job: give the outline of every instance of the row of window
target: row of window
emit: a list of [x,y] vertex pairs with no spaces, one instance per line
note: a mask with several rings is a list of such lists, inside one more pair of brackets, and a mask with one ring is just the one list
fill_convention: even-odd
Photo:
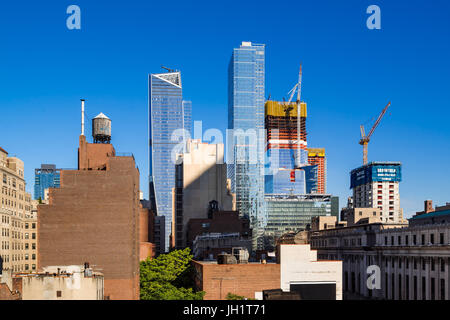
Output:
[[[411,245],[426,245],[430,244],[432,245],[437,244],[437,243],[442,245],[445,244],[445,234],[440,232],[438,236],[433,233],[431,233],[428,238],[426,234],[421,234],[420,240],[420,244],[418,241],[418,238],[416,234],[412,235],[412,240]],[[389,237],[387,236],[384,237],[384,245],[410,245],[410,238],[408,234],[403,237],[399,235],[397,238],[397,240],[395,236],[391,236],[389,242]]]
[[[409,275],[404,275],[398,274],[398,275],[385,273],[384,280],[383,295],[384,299],[413,300],[419,300],[419,294],[418,281],[420,278],[417,276],[410,277]],[[431,276],[427,284],[427,278],[423,276],[421,278],[421,300],[445,300],[448,283],[446,283],[445,279],[437,279]],[[349,278],[349,272],[344,272],[344,290],[351,293],[364,294],[364,293],[361,289],[361,274],[359,272],[357,278],[355,272],[351,272]],[[368,294],[370,298],[373,294],[373,290],[368,289]],[[429,293],[427,296],[427,288]]]

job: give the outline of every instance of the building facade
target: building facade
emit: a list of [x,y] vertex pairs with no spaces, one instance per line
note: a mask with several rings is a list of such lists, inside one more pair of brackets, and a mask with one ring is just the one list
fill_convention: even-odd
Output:
[[299,195],[294,195],[274,194],[265,196],[267,215],[267,223],[264,234],[264,243],[265,249],[270,251],[274,249],[278,238],[288,232],[298,232],[307,228],[311,223],[311,218],[315,216],[333,216],[337,217],[339,213],[339,204],[338,197],[334,197],[330,195],[307,194]]
[[3,284],[7,288],[6,292],[15,293],[17,294],[17,300],[104,300],[104,279],[103,274],[94,271],[90,268],[88,262],[83,266],[74,265],[70,266],[51,266],[46,268],[40,273],[36,272],[30,273],[5,274],[0,280],[0,286]]
[[381,216],[384,222],[403,222],[403,211],[400,206],[399,184],[402,178],[401,171],[401,164],[396,162],[373,162],[351,171],[351,185],[350,187],[353,191],[353,206],[359,208],[379,208],[381,211]]
[[224,162],[224,145],[203,143],[199,140],[188,140],[186,148],[186,152],[178,155],[175,171],[175,193],[173,206],[175,211],[175,247],[181,249],[187,247],[187,229],[188,223],[191,219],[202,218],[204,219],[209,217],[210,203],[215,202],[215,210],[230,211],[233,209],[233,197],[227,183],[227,168]]
[[173,208],[172,203],[172,190],[175,186],[175,155],[183,151],[183,141],[190,137],[191,127],[192,107],[189,101],[183,101],[182,93],[181,72],[167,72],[169,73],[149,74],[149,186],[150,200],[152,203],[152,208],[158,216],[165,216],[165,237],[164,250],[168,252],[169,244],[169,237],[171,233],[172,213]]
[[59,188],[60,184],[60,169],[57,169],[54,164],[41,164],[41,168],[35,169],[35,174],[34,197],[34,201],[39,199],[44,200],[45,196],[45,189],[52,188]]
[[[450,300],[450,218],[450,210],[440,210],[414,217],[407,223],[384,222],[368,223],[364,220],[349,227],[343,227],[312,230],[311,239],[311,246],[318,251],[318,259],[337,259],[343,261],[344,296],[347,299],[378,299],[401,300]],[[374,280],[369,288],[367,281],[372,274],[376,274]],[[431,219],[438,216],[440,219]]]
[[316,192],[322,194],[326,194],[326,173],[327,171],[325,149],[323,148],[308,148],[308,163],[311,165],[317,166],[317,187]]
[[310,249],[310,244],[281,244],[278,250],[277,263],[253,263],[231,264],[219,264],[214,261],[194,261],[196,289],[206,291],[204,300],[224,300],[229,293],[259,300],[263,300],[263,291],[276,289],[280,289],[284,292],[297,292],[303,300],[342,300],[342,261],[318,261],[316,252]]
[[140,214],[143,208],[140,202],[139,173],[133,155],[117,156],[114,147],[108,143],[88,143],[85,136],[81,135],[79,140],[80,144],[78,152],[78,170],[61,170],[61,188],[51,188],[49,194],[49,204],[38,205],[38,245],[40,253],[38,257],[38,269],[58,265],[76,265],[83,261],[87,261],[104,274],[104,297],[113,300],[127,299],[128,300],[139,299],[139,285],[140,233]]
[[24,165],[23,161],[16,157],[8,157],[8,153],[4,149],[0,148],[0,183],[2,190],[1,196],[0,219],[0,227],[1,231],[0,236],[0,273],[4,270],[9,270],[12,272],[24,272],[36,269],[37,259],[37,250],[36,246],[37,238],[37,220],[36,213],[32,212],[31,195],[26,192],[26,183],[24,177]]
[[229,65],[228,76],[228,127],[232,135],[227,137],[228,143],[228,175],[231,180],[232,193],[236,193],[236,209],[244,216],[250,219],[253,231],[253,249],[261,248],[263,229],[266,223],[264,208],[264,149],[265,141],[264,128],[265,74],[265,45],[248,42],[242,42],[240,47],[234,49]]

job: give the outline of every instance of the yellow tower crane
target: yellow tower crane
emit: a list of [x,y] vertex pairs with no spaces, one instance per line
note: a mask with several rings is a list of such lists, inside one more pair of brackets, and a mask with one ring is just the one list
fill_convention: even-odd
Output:
[[391,103],[392,102],[389,102],[382,111],[378,117],[375,123],[366,137],[364,127],[363,125],[360,126],[361,134],[361,138],[359,142],[359,144],[363,146],[363,163],[365,166],[368,162],[368,144],[373,133],[379,124]]

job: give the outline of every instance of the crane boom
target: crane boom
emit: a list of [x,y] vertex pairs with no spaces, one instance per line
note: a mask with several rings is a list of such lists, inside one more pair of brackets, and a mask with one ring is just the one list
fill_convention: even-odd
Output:
[[295,164],[297,168],[301,167],[302,163],[301,162],[301,146],[300,142],[301,138],[301,95],[302,73],[302,65],[300,62],[299,72],[299,76],[297,86],[297,102],[296,100],[297,108],[297,152]]
[[372,128],[367,136],[367,137],[369,140],[374,131],[377,127],[387,110],[388,107],[390,106],[391,102],[389,102],[382,111],[379,116]]
[[372,127],[368,135],[366,137],[364,127],[363,125],[360,126],[361,134],[361,138],[359,142],[359,144],[363,146],[363,163],[365,166],[368,162],[368,144],[372,135],[382,119],[391,103],[392,102],[389,102],[382,111],[378,117],[375,123]]

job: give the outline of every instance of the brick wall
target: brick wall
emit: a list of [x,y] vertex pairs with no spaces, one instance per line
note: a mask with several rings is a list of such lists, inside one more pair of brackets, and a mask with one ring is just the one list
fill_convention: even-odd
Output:
[[40,252],[38,259],[38,268],[54,265],[78,265],[88,261],[94,269],[103,273],[105,278],[105,295],[112,299],[139,299],[139,217],[140,213],[139,190],[139,172],[135,165],[133,157],[108,157],[106,170],[66,170],[61,172],[61,187],[50,191],[50,205],[38,205],[38,245]]
[[249,298],[255,298],[255,292],[260,292],[264,290],[275,289],[280,289],[280,264],[258,264],[254,263],[244,264],[221,265],[214,263],[206,263],[194,261],[193,263],[196,271],[196,278],[195,280],[197,289],[201,290],[206,292],[204,300],[225,300],[228,293],[232,293]]

